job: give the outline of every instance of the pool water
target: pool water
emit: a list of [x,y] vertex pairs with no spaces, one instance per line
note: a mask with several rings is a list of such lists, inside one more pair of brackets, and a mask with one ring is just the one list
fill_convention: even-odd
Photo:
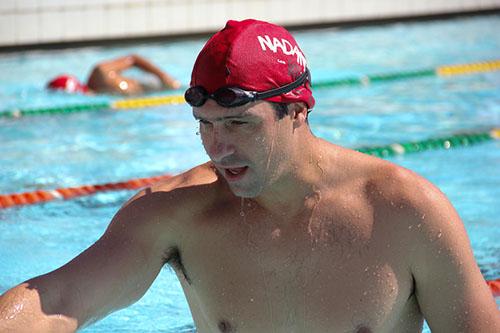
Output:
[[[168,173],[174,174],[208,160],[197,133],[197,125],[187,104],[121,112],[105,111],[65,115],[34,116],[17,119],[0,118],[0,194],[120,181]],[[309,120],[314,133],[332,142],[349,147],[367,146],[444,136],[467,130],[483,130],[500,126],[500,71],[444,78],[433,77],[360,86],[315,90],[317,105]],[[494,60],[500,56],[500,15],[490,15],[441,21],[397,24],[344,30],[332,29],[311,30],[293,33],[306,54],[313,77],[313,82],[353,76],[435,67],[442,65]],[[30,277],[48,272],[65,263],[89,246],[102,234],[113,215],[134,191],[118,191],[70,200],[0,210],[0,293]],[[500,213],[500,140],[475,146],[392,157],[392,161],[417,172],[430,180],[443,190],[459,212],[468,231],[477,261],[486,279],[500,278],[500,230],[498,226]],[[152,43],[118,47],[91,47],[79,49],[20,52],[0,55],[0,110],[16,108],[52,106],[113,100],[112,96],[89,96],[48,93],[44,88],[45,82],[54,75],[69,71],[84,80],[95,62],[134,52],[148,58],[188,85],[191,67],[205,40],[192,39],[167,43]],[[113,314],[82,332],[187,332],[193,329],[191,316],[180,286],[173,272],[166,266],[145,296],[133,306]]]

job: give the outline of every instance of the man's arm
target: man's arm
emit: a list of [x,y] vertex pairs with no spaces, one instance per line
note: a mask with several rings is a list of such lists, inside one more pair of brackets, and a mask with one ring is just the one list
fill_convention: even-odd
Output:
[[490,291],[486,284],[474,258],[470,243],[462,222],[457,213],[443,193],[426,181],[419,178],[410,182],[413,188],[411,201],[415,208],[411,218],[413,226],[411,230],[414,250],[411,256],[411,268],[415,281],[415,292],[422,312],[433,332],[469,332],[474,333],[500,332],[500,315]]
[[164,86],[171,89],[178,89],[180,86],[180,82],[176,80],[169,75],[158,67],[148,60],[138,55],[133,54],[115,59],[98,64],[96,67],[99,67],[102,71],[106,72],[113,71],[120,72],[127,69],[131,67],[136,67],[141,69],[146,72],[150,73],[158,77]]
[[164,250],[171,246],[172,235],[164,230],[158,231],[159,217],[153,213],[156,199],[149,199],[155,193],[147,195],[140,194],[118,212],[102,237],[92,246],[64,266],[54,271],[27,281],[13,288],[0,297],[0,332],[72,332],[79,328],[97,320],[116,310],[127,306],[139,299],[151,285],[164,263]]

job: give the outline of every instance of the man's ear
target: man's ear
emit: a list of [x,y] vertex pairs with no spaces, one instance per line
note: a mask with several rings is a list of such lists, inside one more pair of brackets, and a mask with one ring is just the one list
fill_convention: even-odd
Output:
[[290,110],[290,114],[292,115],[294,123],[294,128],[297,128],[307,123],[308,110],[306,104],[301,102],[296,102],[298,103],[293,103],[289,105]]

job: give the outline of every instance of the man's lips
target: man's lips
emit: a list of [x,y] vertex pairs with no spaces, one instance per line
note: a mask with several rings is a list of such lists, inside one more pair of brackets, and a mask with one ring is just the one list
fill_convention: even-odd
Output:
[[248,167],[236,167],[234,168],[226,168],[224,169],[232,174],[236,174],[235,175],[240,173]]
[[245,173],[248,168],[247,166],[242,166],[244,167],[224,167],[220,169],[223,169],[225,177],[229,180],[236,180],[242,177]]

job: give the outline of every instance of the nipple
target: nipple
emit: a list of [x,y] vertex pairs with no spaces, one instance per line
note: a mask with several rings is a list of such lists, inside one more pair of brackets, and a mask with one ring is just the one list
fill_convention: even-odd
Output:
[[220,320],[218,324],[218,328],[221,333],[229,333],[234,332],[229,322],[224,320]]

